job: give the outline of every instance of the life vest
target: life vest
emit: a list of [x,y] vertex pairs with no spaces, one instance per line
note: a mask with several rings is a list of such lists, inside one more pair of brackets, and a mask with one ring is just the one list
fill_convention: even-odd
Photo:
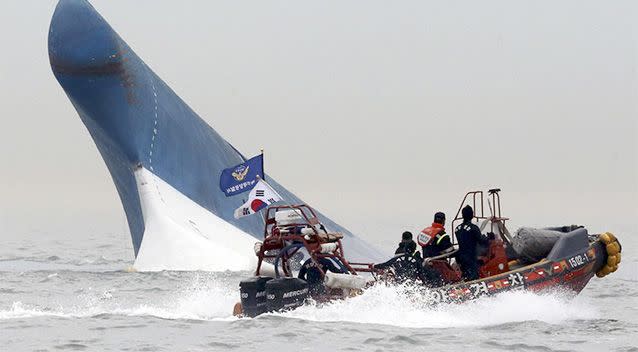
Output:
[[432,223],[432,225],[422,230],[417,237],[418,243],[422,248],[429,245],[438,245],[444,237],[449,236],[445,232],[444,226],[438,223]]

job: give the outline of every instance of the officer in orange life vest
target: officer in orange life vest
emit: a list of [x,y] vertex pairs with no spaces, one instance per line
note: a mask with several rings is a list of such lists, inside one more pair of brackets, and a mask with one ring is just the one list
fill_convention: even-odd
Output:
[[423,254],[423,258],[431,257],[440,255],[444,251],[452,247],[449,235],[446,234],[444,226],[445,224],[445,214],[441,212],[437,212],[434,216],[434,221],[431,226],[426,228],[419,233],[418,240],[419,245],[422,247]]

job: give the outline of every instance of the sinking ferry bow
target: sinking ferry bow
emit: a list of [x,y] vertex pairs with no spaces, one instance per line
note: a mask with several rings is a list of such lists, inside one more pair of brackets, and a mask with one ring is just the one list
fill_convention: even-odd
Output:
[[[136,259],[134,266],[136,270],[249,270],[255,267],[254,242],[262,236],[263,220],[259,215],[235,220],[232,212],[243,203],[242,196],[226,197],[218,186],[219,175],[223,169],[242,162],[244,157],[204,121],[161,80],[131,49],[86,0],[60,0],[51,21],[48,40],[49,56],[52,70],[92,137],[111,175],[126,213]],[[351,257],[361,261],[377,261],[384,257],[378,251],[339,225],[319,213],[320,222],[332,230],[342,233]],[[294,204],[303,202],[269,177],[269,182],[286,201]]]

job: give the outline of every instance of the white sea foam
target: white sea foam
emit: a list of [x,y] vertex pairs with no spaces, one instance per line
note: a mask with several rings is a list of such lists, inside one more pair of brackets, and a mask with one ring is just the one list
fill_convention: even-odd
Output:
[[13,303],[10,309],[6,310],[0,310],[0,320],[16,319],[25,318],[31,318],[47,316],[52,316],[63,317],[67,315],[60,312],[55,312],[33,307],[29,305],[26,305],[19,301]]
[[[378,285],[365,291],[362,295],[345,300],[320,305],[310,304],[288,312],[271,314],[276,316],[322,322],[349,322],[417,328],[433,328],[487,326],[526,321],[540,321],[556,324],[567,320],[592,319],[599,317],[598,311],[581,296],[569,301],[563,294],[537,294],[523,291],[511,292],[460,304],[442,304],[432,307],[426,296],[407,287],[400,287]],[[111,290],[80,295],[71,306],[59,306],[55,308],[36,306],[16,302],[8,309],[0,311],[0,320],[24,318],[47,317],[83,318],[107,314],[129,316],[150,316],[165,319],[220,320],[233,320],[232,307],[238,300],[237,285],[221,279],[197,276],[183,287],[164,297],[145,304],[130,304],[117,298],[117,293]]]
[[305,306],[290,312],[278,313],[282,316],[315,321],[337,321],[389,325],[418,328],[432,328],[486,326],[525,321],[541,321],[549,323],[558,323],[568,320],[596,318],[598,314],[596,310],[580,299],[570,300],[559,294],[538,294],[522,291],[504,293],[497,296],[484,298],[460,304],[442,304],[435,306],[429,305],[426,298],[405,287],[390,287],[379,285],[368,290],[362,295],[346,300],[333,302],[319,307],[313,304]]

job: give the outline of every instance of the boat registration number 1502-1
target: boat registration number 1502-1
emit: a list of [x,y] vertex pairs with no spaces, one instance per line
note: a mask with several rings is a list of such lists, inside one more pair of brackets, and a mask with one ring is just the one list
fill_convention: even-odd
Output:
[[578,255],[577,255],[568,259],[568,261],[572,268],[573,268],[586,264],[589,260],[586,254],[580,254]]

